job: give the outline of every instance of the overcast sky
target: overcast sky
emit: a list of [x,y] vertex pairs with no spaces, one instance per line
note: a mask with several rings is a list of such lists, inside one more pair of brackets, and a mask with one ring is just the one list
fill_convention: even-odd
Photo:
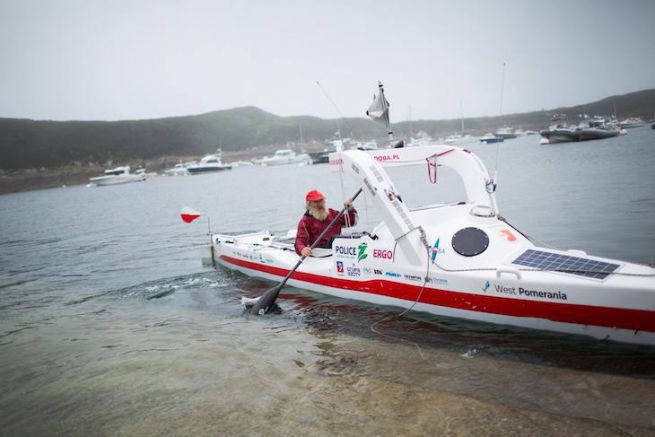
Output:
[[655,1],[548,0],[534,1],[398,1],[283,0],[263,1],[65,1],[0,0],[0,117],[65,120],[103,120],[136,119],[195,114],[250,104],[279,115],[312,115],[333,119],[340,115],[316,84],[317,80],[345,116],[363,116],[379,79],[384,82],[393,120],[460,118],[460,99],[464,116],[497,115],[501,110],[502,63],[506,62],[502,113],[519,112],[584,103],[612,95],[655,87]]

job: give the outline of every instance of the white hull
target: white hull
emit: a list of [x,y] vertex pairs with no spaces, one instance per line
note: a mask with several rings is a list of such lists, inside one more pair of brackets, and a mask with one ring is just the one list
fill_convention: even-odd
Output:
[[129,174],[129,175],[110,176],[106,176],[96,177],[90,179],[90,183],[91,183],[97,186],[105,186],[122,184],[134,182],[139,182],[147,180],[145,175]]
[[286,160],[278,160],[274,159],[266,160],[261,160],[255,162],[258,164],[264,166],[276,166],[296,164],[302,164],[300,163],[306,164],[311,163],[311,158],[306,158],[297,158]]
[[215,154],[205,155],[198,164],[189,165],[186,169],[187,173],[191,175],[203,174],[210,173],[218,172],[227,170],[231,170],[232,166],[228,164],[223,164],[221,158],[222,152],[219,148]]
[[311,164],[312,160],[311,156],[305,153],[297,154],[291,150],[287,149],[277,150],[273,157],[266,157],[252,161],[256,164],[263,166],[274,166],[298,164]]
[[[568,299],[580,301],[587,299],[591,303],[583,304],[579,302],[567,304],[532,297],[516,298],[489,288],[485,293],[479,285],[489,281],[492,287],[499,284],[516,289],[521,285],[527,289],[546,288],[542,281],[531,283],[525,277],[511,285],[512,281],[500,280],[493,274],[477,274],[455,275],[442,272],[437,275],[433,266],[428,277],[444,285],[437,287],[423,281],[403,280],[405,276],[420,277],[420,272],[415,269],[392,268],[401,277],[395,280],[389,277],[362,272],[362,281],[334,275],[334,259],[307,259],[287,283],[290,286],[331,296],[374,304],[390,306],[449,317],[524,328],[588,336],[599,339],[630,343],[655,345],[655,327],[651,331],[600,325],[621,319],[618,323],[645,323],[652,326],[646,319],[655,320],[655,308],[651,307],[650,311],[634,310],[627,308],[602,306],[603,296],[597,296],[602,290],[586,290],[562,280],[553,287],[565,291]],[[288,251],[284,251],[245,244],[231,247],[225,243],[226,236],[215,235],[213,247],[216,263],[229,269],[238,271],[250,276],[280,282],[297,262],[298,257]],[[380,265],[373,265],[367,270],[385,272]],[[586,319],[597,324],[575,322]],[[557,277],[562,274],[548,273]],[[526,315],[515,315],[523,311]]]
[[[624,342],[655,345],[655,268],[627,262],[591,256],[579,251],[565,251],[538,247],[518,230],[498,216],[492,181],[480,160],[468,150],[446,146],[418,147],[365,152],[356,150],[332,154],[329,161],[333,166],[361,180],[369,200],[380,212],[382,222],[367,233],[338,237],[321,257],[310,257],[303,262],[289,281],[289,285],[338,297],[417,310],[439,315],[527,328],[577,334]],[[212,235],[212,246],[215,262],[250,275],[278,281],[285,277],[299,259],[290,243],[279,241],[266,232],[240,236]],[[431,205],[411,210],[401,200],[383,167],[424,165],[432,159],[459,173],[464,181],[467,202],[448,205]]]

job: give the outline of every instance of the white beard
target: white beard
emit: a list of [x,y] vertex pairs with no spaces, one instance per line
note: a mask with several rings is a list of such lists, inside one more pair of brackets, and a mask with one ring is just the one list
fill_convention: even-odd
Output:
[[308,210],[311,216],[315,218],[320,221],[324,221],[328,216],[329,212],[327,208],[325,207],[321,208],[311,207]]

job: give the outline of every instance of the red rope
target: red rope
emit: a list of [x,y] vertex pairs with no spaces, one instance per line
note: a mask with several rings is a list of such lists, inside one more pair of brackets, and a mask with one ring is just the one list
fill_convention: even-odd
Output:
[[456,149],[449,149],[449,150],[433,155],[427,158],[426,159],[427,164],[428,178],[431,183],[436,184],[438,179],[437,169],[438,167],[438,163],[437,158],[441,156],[445,155],[451,152]]
[[437,182],[437,166],[438,168],[437,160],[437,156],[435,155],[427,158],[426,157],[427,165],[428,178],[431,183],[436,184]]

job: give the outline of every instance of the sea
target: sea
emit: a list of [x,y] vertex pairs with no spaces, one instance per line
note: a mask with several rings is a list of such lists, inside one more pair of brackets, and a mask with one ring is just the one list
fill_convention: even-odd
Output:
[[[0,196],[0,436],[178,435],[349,435],[540,435],[655,435],[655,347],[620,344],[582,337],[470,322],[333,298],[291,287],[283,289],[276,311],[263,317],[251,316],[240,304],[241,296],[258,296],[275,284],[207,264],[209,231],[238,233],[265,230],[284,237],[304,213],[304,194],[313,188],[324,192],[335,210],[358,189],[354,181],[324,166],[241,167],[215,174],[181,177],[152,177],[144,182],[104,187],[73,186]],[[647,264],[655,264],[655,131],[644,126],[614,139],[540,146],[538,136],[526,136],[496,144],[467,144],[496,176],[499,212],[518,229],[549,247],[584,250],[589,254]],[[428,180],[427,165],[389,173],[409,206],[431,202],[464,200],[457,176],[439,168],[436,184]],[[360,213],[359,231],[373,228],[379,219],[365,195],[354,203]],[[182,223],[179,213],[184,205],[199,211],[202,216],[191,224]]]

